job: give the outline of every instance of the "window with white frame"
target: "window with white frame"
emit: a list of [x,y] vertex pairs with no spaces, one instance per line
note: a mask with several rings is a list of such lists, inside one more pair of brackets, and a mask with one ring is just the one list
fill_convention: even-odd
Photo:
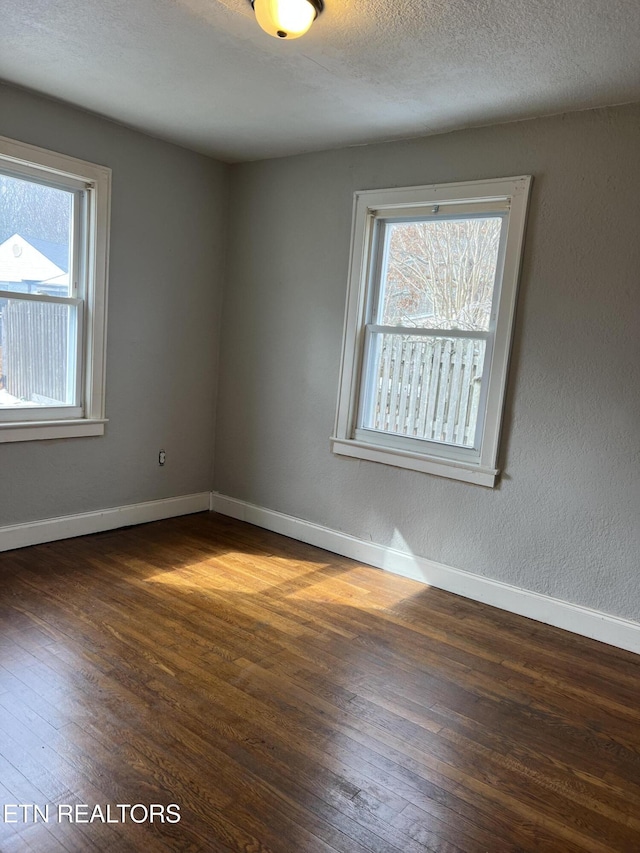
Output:
[[104,392],[108,234],[111,173],[109,169],[12,140],[0,137],[0,442],[103,434],[105,421]]
[[485,181],[359,192],[355,196],[349,280],[336,427],[331,442],[333,452],[494,487],[499,472],[496,465],[529,191],[530,176]]

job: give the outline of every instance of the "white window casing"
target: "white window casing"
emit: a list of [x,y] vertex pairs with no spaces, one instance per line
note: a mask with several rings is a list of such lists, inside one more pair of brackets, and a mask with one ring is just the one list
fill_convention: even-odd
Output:
[[22,293],[0,290],[0,298],[68,306],[70,323],[68,363],[74,370],[68,370],[68,396],[71,402],[65,406],[43,405],[30,407],[28,402],[18,406],[0,408],[0,443],[31,440],[103,435],[106,421],[105,411],[106,328],[111,174],[111,169],[0,136],[0,172],[11,177],[51,186],[73,194],[72,253],[68,296]]
[[[350,263],[336,420],[331,446],[334,453],[493,487],[500,473],[497,467],[499,444],[531,177],[524,176],[471,182],[356,192],[354,202]],[[499,221],[499,239],[495,254],[492,299],[485,328],[446,328],[441,325],[387,325],[380,321],[386,248],[382,245],[389,226],[483,219]],[[400,407],[417,422],[411,407],[420,393],[426,394],[424,381],[416,379],[417,367],[412,366],[414,381],[409,388],[404,371],[400,377],[398,346],[417,346],[427,340],[438,342],[438,353],[446,345],[451,353],[462,340],[476,344],[477,389],[474,405],[475,426],[467,440],[430,439],[393,428],[370,424],[371,396],[378,387],[394,389]],[[396,345],[393,377],[389,367],[382,376],[372,348],[381,347],[385,337]],[[445,382],[439,371],[436,382]]]

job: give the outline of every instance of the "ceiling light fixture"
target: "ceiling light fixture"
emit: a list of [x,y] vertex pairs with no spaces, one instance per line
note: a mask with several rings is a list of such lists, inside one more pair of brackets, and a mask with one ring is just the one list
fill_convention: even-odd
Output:
[[282,39],[295,39],[305,34],[309,29],[314,21],[323,10],[324,6],[323,0],[250,0],[256,16],[257,21],[261,28],[270,35]]

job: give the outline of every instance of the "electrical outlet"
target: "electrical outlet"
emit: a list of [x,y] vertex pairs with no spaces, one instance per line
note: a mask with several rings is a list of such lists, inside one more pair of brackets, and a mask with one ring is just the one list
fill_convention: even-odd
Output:
[[165,450],[161,449],[159,452],[158,457],[158,462],[160,466],[164,466],[166,461],[166,454]]

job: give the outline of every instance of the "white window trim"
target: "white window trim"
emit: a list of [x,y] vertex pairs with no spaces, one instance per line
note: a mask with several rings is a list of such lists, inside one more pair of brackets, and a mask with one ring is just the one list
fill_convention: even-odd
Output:
[[[330,444],[334,453],[442,476],[490,487],[495,486],[500,471],[497,467],[500,433],[507,379],[531,177],[520,176],[491,180],[356,192],[354,198],[350,261],[336,421]],[[428,213],[427,208],[447,204],[467,204],[479,211],[496,202],[506,203],[509,208],[502,275],[493,350],[491,358],[482,441],[477,461],[459,459],[453,447],[451,456],[425,453],[387,444],[383,440],[362,440],[363,430],[356,430],[363,366],[365,330],[373,246],[373,230],[377,217],[390,216],[401,209],[403,216],[410,207],[413,215]]]
[[50,419],[35,419],[21,421],[16,419],[0,421],[0,443],[32,440],[103,435],[106,421],[105,412],[106,332],[111,176],[109,168],[0,136],[0,165],[22,176],[80,182],[86,192],[88,208],[87,251],[86,261],[87,291],[84,299],[82,396],[83,400],[83,416],[66,417],[51,414]]

